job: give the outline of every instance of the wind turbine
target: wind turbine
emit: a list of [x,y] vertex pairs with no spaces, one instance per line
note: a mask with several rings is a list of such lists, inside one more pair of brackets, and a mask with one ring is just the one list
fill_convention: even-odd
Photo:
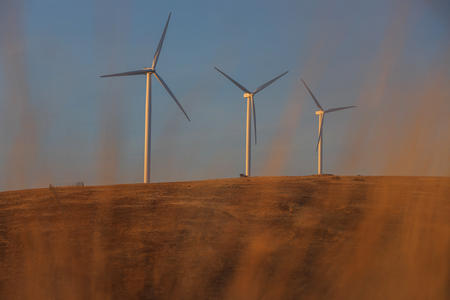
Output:
[[352,108],[357,106],[349,106],[333,108],[325,110],[320,104],[306,83],[302,78],[301,81],[313,99],[319,110],[314,113],[319,116],[318,140],[316,147],[316,151],[318,152],[318,175],[322,174],[323,172],[323,165],[322,161],[323,157],[323,143],[322,138],[323,134],[324,118],[326,113]]
[[244,92],[243,97],[247,99],[247,104],[246,127],[246,153],[245,174],[246,178],[251,175],[251,121],[252,117],[251,115],[251,111],[253,112],[253,116],[255,137],[255,144],[257,143],[256,126],[256,117],[254,99],[254,95],[261,91],[283,76],[289,72],[287,71],[268,81],[257,88],[252,92],[251,92],[239,83],[219,69],[215,67],[216,70],[228,79],[239,88]]
[[156,72],[156,68],[158,60],[163,44],[168,26],[171,16],[170,12],[162,34],[162,35],[154,55],[152,66],[138,70],[120,73],[111,74],[99,76],[102,77],[112,77],[125,76],[142,75],[146,75],[146,96],[145,119],[145,143],[144,166],[144,183],[150,183],[150,164],[151,142],[151,81],[153,74],[156,78],[166,90],[190,122],[190,119],[180,103],[165,82],[159,73]]

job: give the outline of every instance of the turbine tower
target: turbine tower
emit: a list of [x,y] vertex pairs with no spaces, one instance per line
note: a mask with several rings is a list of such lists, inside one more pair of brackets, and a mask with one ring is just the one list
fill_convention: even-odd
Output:
[[317,145],[316,146],[316,150],[318,153],[318,175],[321,175],[323,172],[323,142],[322,138],[323,134],[324,118],[326,113],[352,108],[357,106],[349,106],[333,108],[325,110],[320,104],[306,83],[302,78],[301,81],[313,99],[319,110],[314,113],[319,116],[318,139]]
[[253,113],[253,118],[255,137],[255,144],[257,143],[256,126],[256,115],[255,110],[254,95],[261,91],[283,76],[289,72],[287,71],[268,81],[257,88],[252,92],[251,92],[239,83],[219,69],[215,67],[216,70],[228,79],[239,88],[244,92],[243,96],[247,101],[246,127],[246,144],[245,176],[247,177],[251,175],[251,127],[252,111]]
[[159,73],[156,72],[156,68],[158,60],[163,44],[168,26],[171,16],[170,12],[162,34],[162,35],[154,55],[152,66],[138,70],[120,73],[111,74],[99,76],[102,77],[116,77],[121,76],[146,75],[146,96],[145,119],[145,143],[144,166],[144,183],[150,183],[150,175],[151,131],[151,81],[153,74],[156,78],[165,89],[181,110],[189,121],[191,120],[180,103],[165,82]]

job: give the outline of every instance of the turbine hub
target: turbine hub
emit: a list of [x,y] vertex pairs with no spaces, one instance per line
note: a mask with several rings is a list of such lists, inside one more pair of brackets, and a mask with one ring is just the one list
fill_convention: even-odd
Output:
[[245,98],[249,98],[253,95],[250,93],[244,93],[243,97]]
[[318,111],[316,111],[315,114],[318,115],[324,114],[324,111],[320,110]]

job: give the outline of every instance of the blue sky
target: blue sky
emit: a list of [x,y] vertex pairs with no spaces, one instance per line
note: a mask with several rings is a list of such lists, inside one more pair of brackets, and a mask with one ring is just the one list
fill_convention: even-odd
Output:
[[[244,131],[245,103],[241,92],[212,68],[218,66],[251,90],[287,69],[289,74],[256,96],[259,144],[253,147],[253,175],[306,175],[316,173],[315,145],[317,126],[314,104],[299,83],[300,76],[308,82],[324,107],[358,105],[358,110],[339,112],[326,119],[324,139],[325,172],[341,174],[448,175],[449,167],[442,167],[448,160],[433,160],[427,169],[402,164],[393,171],[361,158],[357,164],[343,166],[350,142],[354,141],[359,129],[395,116],[379,116],[385,105],[402,105],[408,103],[398,86],[420,90],[422,79],[432,76],[443,77],[442,86],[449,82],[449,73],[439,68],[448,63],[449,36],[448,5],[438,1],[122,1],[74,1],[27,0],[3,3],[2,22],[4,37],[0,42],[0,108],[2,120],[0,131],[0,189],[44,186],[51,183],[64,185],[80,181],[91,184],[133,183],[142,181],[145,90],[145,76],[102,79],[97,75],[149,67],[168,13],[173,13],[158,66],[159,71],[191,116],[190,124],[157,82],[153,81],[152,160],[152,181],[190,180],[238,176],[244,168]],[[28,134],[15,129],[31,118],[11,100],[18,90],[32,116],[33,144]],[[7,71],[12,56],[25,66],[17,75]],[[365,155],[370,158],[375,147],[366,139]],[[14,150],[17,145],[27,148],[25,160]],[[440,110],[449,111],[448,101],[440,101]],[[373,101],[365,103],[364,96],[369,90]],[[11,54],[10,48],[21,49],[18,55]],[[382,93],[374,95],[384,81]],[[448,99],[447,90],[438,97]],[[403,96],[392,100],[391,93]],[[432,138],[431,143],[440,140],[441,136]],[[445,128],[448,122],[435,125]],[[414,104],[421,108],[420,98]]]

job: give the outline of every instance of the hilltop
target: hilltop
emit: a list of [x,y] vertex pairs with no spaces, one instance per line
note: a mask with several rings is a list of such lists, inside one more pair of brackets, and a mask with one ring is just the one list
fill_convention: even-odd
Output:
[[38,189],[0,193],[0,299],[78,299],[101,298],[134,299],[361,299],[449,299],[450,239],[450,178],[436,177],[372,177],[309,176],[305,177],[256,177],[188,182]]

